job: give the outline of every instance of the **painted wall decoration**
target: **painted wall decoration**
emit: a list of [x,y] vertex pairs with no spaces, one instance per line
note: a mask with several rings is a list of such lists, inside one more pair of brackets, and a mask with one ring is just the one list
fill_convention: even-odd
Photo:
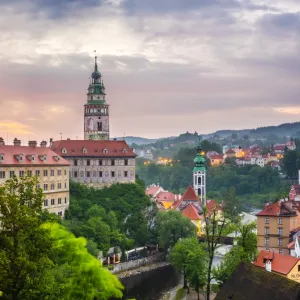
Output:
[[109,131],[109,117],[107,116],[86,116],[85,119],[85,125],[84,123],[85,132],[96,131]]

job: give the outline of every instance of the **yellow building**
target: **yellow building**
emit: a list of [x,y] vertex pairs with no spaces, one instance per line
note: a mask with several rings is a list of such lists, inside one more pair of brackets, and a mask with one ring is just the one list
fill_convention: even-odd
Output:
[[30,141],[28,146],[21,146],[21,141],[16,139],[14,141],[14,145],[5,145],[3,138],[0,138],[0,185],[4,184],[6,180],[15,176],[22,177],[26,175],[37,176],[39,180],[39,186],[43,189],[45,197],[44,202],[44,208],[62,217],[64,216],[65,212],[69,205],[69,167],[70,163],[64,159],[47,147],[47,142],[43,141],[40,147],[37,147],[37,141]]
[[275,253],[273,251],[269,251],[263,250],[259,254],[253,264],[258,267],[263,268],[267,271],[276,273],[289,279],[300,283],[300,258],[296,258],[288,255],[284,255]]
[[284,254],[289,254],[289,250],[287,246],[289,244],[291,232],[296,228],[300,227],[300,215],[299,208],[296,202],[292,201],[277,201],[279,202],[266,204],[263,210],[257,214],[257,221],[258,251],[265,250],[274,249],[275,253]]

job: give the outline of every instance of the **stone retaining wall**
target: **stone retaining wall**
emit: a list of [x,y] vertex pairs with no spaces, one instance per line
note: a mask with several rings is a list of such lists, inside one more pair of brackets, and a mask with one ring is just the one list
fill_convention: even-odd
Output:
[[134,269],[139,267],[142,266],[148,265],[156,262],[163,261],[165,258],[165,254],[163,253],[160,253],[144,258],[121,263],[115,265],[113,270],[112,271],[113,274]]

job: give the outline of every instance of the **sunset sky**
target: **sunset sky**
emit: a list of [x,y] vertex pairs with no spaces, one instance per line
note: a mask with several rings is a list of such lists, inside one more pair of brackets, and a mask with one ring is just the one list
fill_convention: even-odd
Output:
[[249,128],[300,121],[300,0],[294,0],[27,0],[0,0],[0,135],[11,142],[16,136],[26,143],[28,139],[41,141],[48,138],[60,139],[60,133],[66,138],[83,138],[83,111],[90,74],[93,68],[94,49],[96,49],[110,107],[111,137],[127,135],[140,136],[151,138],[176,135],[185,131],[207,133],[220,129],[236,129]]

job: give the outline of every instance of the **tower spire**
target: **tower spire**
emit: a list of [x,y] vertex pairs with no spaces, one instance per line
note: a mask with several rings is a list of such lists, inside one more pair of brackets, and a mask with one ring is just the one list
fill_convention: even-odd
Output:
[[95,71],[98,71],[97,59],[96,50],[94,50],[95,56]]

